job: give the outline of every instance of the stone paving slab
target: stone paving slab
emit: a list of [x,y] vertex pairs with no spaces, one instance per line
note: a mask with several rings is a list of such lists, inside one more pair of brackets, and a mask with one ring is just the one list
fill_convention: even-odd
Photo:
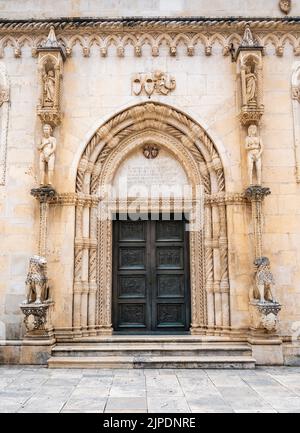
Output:
[[282,367],[260,368],[253,370],[223,370],[169,369],[112,370],[106,369],[84,370],[60,369],[58,370],[32,366],[0,366],[0,412],[32,412],[36,413],[57,412],[136,413],[140,412],[159,413],[217,413],[222,412],[249,413],[300,412],[300,367]]

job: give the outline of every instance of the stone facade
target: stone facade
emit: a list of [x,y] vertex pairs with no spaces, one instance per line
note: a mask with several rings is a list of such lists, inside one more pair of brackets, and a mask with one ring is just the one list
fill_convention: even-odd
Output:
[[[273,346],[275,358],[294,363],[300,350],[298,340],[300,333],[300,144],[300,61],[300,43],[300,2],[292,1],[290,10],[277,0],[195,1],[191,0],[95,1],[62,0],[59,12],[53,9],[53,1],[24,1],[21,9],[16,1],[0,0],[0,246],[0,360],[37,362],[36,352],[44,360],[54,341],[71,341],[85,337],[111,334],[111,288],[112,258],[111,221],[98,219],[103,203],[101,186],[114,183],[130,164],[140,164],[146,171],[147,161],[156,164],[163,159],[169,170],[178,170],[185,182],[194,187],[202,184],[205,195],[199,209],[204,219],[203,229],[190,233],[191,333],[247,341],[253,345],[261,363],[270,363]],[[47,259],[46,280],[50,296],[34,308],[51,310],[51,323],[34,337],[34,331],[26,332],[20,307],[26,296],[25,284],[29,259],[36,254]],[[196,195],[184,204],[172,202],[173,211],[195,210]],[[270,282],[274,299],[264,298],[264,307],[253,294],[254,288],[265,293]],[[163,211],[163,204],[153,205],[143,202],[142,209]],[[266,257],[269,264],[265,275],[259,267]],[[144,152],[133,158],[140,147]]]

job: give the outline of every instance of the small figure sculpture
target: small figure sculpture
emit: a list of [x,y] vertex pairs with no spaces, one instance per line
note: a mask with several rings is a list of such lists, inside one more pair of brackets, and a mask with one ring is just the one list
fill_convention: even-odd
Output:
[[255,45],[255,41],[252,34],[251,30],[249,26],[246,26],[244,34],[242,41],[242,46],[244,46],[251,47]]
[[[48,124],[43,124],[43,137],[41,143],[38,147],[38,149],[40,152],[40,185],[52,185],[53,176],[55,160],[56,140],[52,135],[52,127]],[[46,181],[46,176],[48,173],[48,184]]]
[[258,135],[257,126],[253,124],[248,127],[248,136],[246,137],[246,141],[245,145],[247,152],[247,160],[248,174],[248,178],[250,185],[253,185],[253,173],[254,165],[256,169],[257,185],[261,185],[261,177],[262,167],[261,158],[263,150],[263,144],[262,140]]
[[43,77],[44,85],[44,103],[53,105],[54,103],[55,89],[55,80],[54,71],[50,69],[47,74],[46,72]]
[[25,282],[26,286],[26,299],[23,304],[33,303],[38,304],[42,303],[48,299],[48,293],[46,271],[47,262],[45,258],[41,256],[35,255],[30,258],[29,267],[27,277]]
[[279,5],[280,8],[283,13],[288,14],[290,12],[292,4],[291,5],[291,0],[280,0]]
[[275,302],[271,290],[271,286],[275,284],[273,276],[270,269],[270,260],[266,257],[260,257],[254,261],[254,264],[257,268],[255,279],[255,287],[253,293],[253,298],[258,300],[262,303],[269,302]]
[[246,70],[245,80],[246,82],[246,102],[251,105],[256,104],[256,95],[257,83],[257,79],[256,74],[251,71],[251,67],[249,65]]

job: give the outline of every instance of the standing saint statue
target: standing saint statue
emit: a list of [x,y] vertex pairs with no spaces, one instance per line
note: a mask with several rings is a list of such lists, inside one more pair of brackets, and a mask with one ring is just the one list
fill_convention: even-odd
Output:
[[[43,135],[41,143],[38,147],[40,154],[40,185],[52,185],[53,176],[54,170],[55,159],[56,141],[55,137],[52,136],[52,127],[48,124],[43,124]],[[48,183],[46,178],[48,177]]]
[[253,124],[248,127],[248,136],[246,137],[246,141],[245,145],[247,152],[247,158],[248,176],[249,184],[253,186],[253,171],[255,165],[257,181],[256,185],[261,185],[262,166],[261,159],[262,154],[263,150],[263,144],[262,140],[258,135],[258,130],[257,125]]
[[53,70],[49,70],[47,74],[46,72],[43,77],[44,87],[44,102],[48,104],[54,104],[55,88],[55,77],[54,72]]
[[249,65],[246,70],[245,80],[246,82],[246,96],[247,104],[256,103],[256,95],[257,83],[257,79],[256,74],[251,72],[251,68]]

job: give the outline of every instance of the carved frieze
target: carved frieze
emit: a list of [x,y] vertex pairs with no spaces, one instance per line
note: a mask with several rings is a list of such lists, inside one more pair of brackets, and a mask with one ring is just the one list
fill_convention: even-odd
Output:
[[150,97],[154,94],[163,95],[167,95],[176,88],[176,83],[175,78],[166,73],[159,71],[152,73],[140,73],[133,76],[132,83],[132,93],[135,95],[146,95]]

